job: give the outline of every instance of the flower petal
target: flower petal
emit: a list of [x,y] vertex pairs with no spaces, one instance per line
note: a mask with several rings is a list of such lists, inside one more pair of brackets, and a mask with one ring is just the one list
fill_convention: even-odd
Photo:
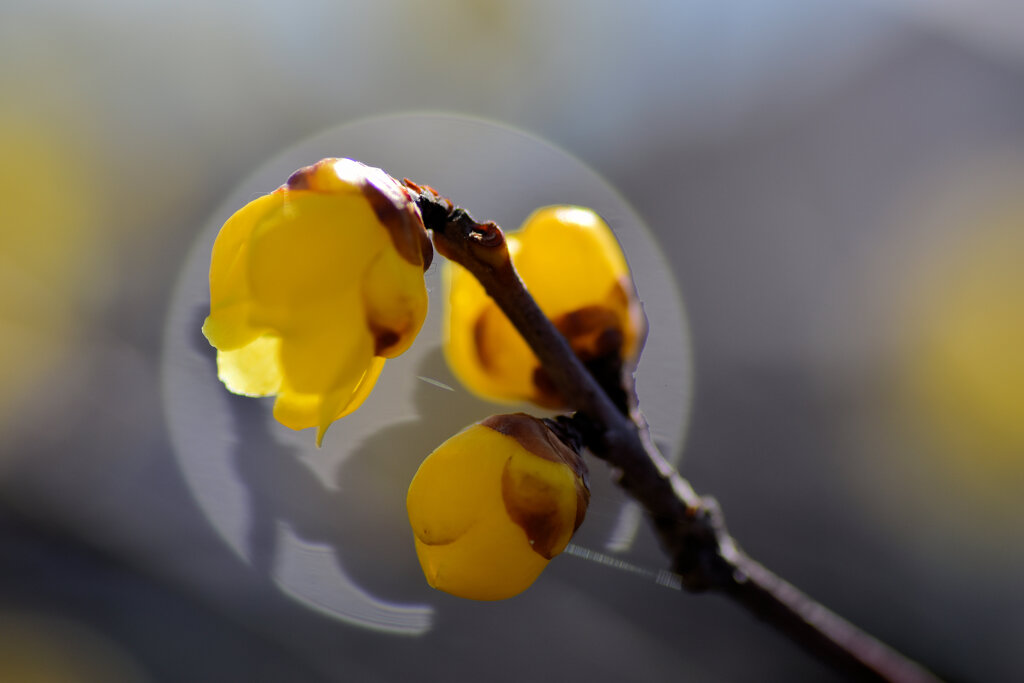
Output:
[[532,379],[532,372],[539,364],[529,347],[510,322],[471,274],[460,266],[453,264],[445,269],[446,287],[452,295],[445,311],[445,336],[443,348],[448,362],[461,382],[475,394],[484,398],[497,399],[509,403],[531,399],[536,392]]
[[582,459],[552,433],[544,422],[524,414],[493,416],[460,432],[441,445],[422,463],[409,487],[407,506],[420,564],[431,586],[460,597],[481,600],[496,600],[512,597],[529,587],[552,557],[563,550],[582,519],[589,499]]
[[438,546],[425,544],[419,538],[415,540],[417,555],[428,582],[432,587],[466,599],[489,601],[508,599],[526,590],[539,576],[550,560],[539,554],[521,549],[522,529],[506,519],[491,526],[479,526],[471,529],[456,543]]
[[326,195],[307,191],[275,192],[280,202],[279,210],[272,212],[259,221],[252,234],[249,247],[249,276],[250,290],[262,322],[276,326],[287,327],[308,308],[355,290],[372,260],[389,245],[387,233],[381,229],[367,202],[359,194]]
[[448,440],[423,462],[410,485],[407,501],[411,526],[417,538],[426,545],[445,545],[458,539],[484,516],[499,511],[500,499],[498,486],[505,464],[516,448],[515,442],[493,430],[474,424]]
[[564,465],[540,458],[526,451],[521,451],[514,454],[506,463],[502,473],[502,497],[507,513],[514,523],[523,529],[533,550],[545,558],[550,559],[564,550],[574,532],[577,513],[577,500],[576,479],[574,473]]
[[371,392],[385,364],[385,357],[374,357],[353,391],[349,392],[344,390],[333,392],[324,397],[320,406],[316,443],[319,447],[328,428],[332,422],[348,415],[361,406]]
[[273,413],[280,422],[294,429],[318,426],[317,445],[331,422],[355,410],[365,400],[381,372],[385,356],[392,358],[408,348],[425,319],[427,300],[423,271],[431,252],[423,221],[409,191],[384,172],[347,159],[326,159],[295,172],[281,188],[246,205],[228,220],[214,244],[210,273],[211,311],[202,330],[218,350],[219,376],[230,391],[250,395],[278,394]]
[[323,397],[317,394],[305,394],[293,391],[281,390],[277,395],[274,405],[273,412],[275,419],[282,424],[294,430],[298,430],[318,426],[320,404]]
[[357,299],[359,292],[350,292],[334,307],[325,311],[317,311],[304,321],[302,326],[288,329],[282,338],[280,355],[285,387],[296,392],[325,394],[348,387],[349,392],[353,391],[374,358],[373,342],[363,322],[362,303]]
[[264,335],[240,348],[228,351],[218,351],[217,356],[218,377],[232,393],[250,396],[266,396],[275,394],[281,388],[282,378],[279,355],[280,341],[276,336]]
[[367,324],[374,337],[374,347],[376,355],[393,358],[407,350],[424,321],[427,313],[427,291],[422,287],[423,273],[421,268],[410,263],[395,251],[386,249],[381,251],[367,269],[362,285]]
[[595,295],[601,299],[623,275],[628,275],[628,269],[620,248],[606,223],[593,211],[581,207],[555,206],[538,209],[525,220],[522,230],[509,238],[519,244],[514,261],[517,270],[545,313],[553,317],[595,302]]
[[212,345],[221,350],[227,351],[241,347],[256,338],[261,332],[249,323],[249,314],[251,298],[248,275],[248,246],[251,235],[257,223],[277,206],[278,200],[268,195],[251,202],[231,216],[222,228],[213,247],[209,277],[211,296],[211,312],[204,323],[203,331]]
[[[568,340],[574,351],[583,360],[606,359],[613,372],[636,359],[645,334],[645,320],[623,256],[609,227],[593,211],[579,207],[558,206],[539,209],[526,220],[520,232],[506,236],[512,261],[537,304]],[[528,400],[547,408],[563,408],[563,401],[524,340],[472,276],[460,266],[450,265],[445,270],[446,301],[444,351],[449,364],[457,378],[476,395],[498,402]]]

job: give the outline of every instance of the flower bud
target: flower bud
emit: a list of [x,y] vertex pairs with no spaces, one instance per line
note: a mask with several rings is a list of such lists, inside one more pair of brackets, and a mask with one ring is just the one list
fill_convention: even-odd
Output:
[[210,272],[211,309],[202,331],[217,350],[218,375],[231,392],[252,396],[276,395],[274,415],[280,422],[294,429],[318,426],[317,445],[331,422],[355,410],[371,391],[386,359],[406,351],[424,321],[428,300],[423,274],[432,257],[431,245],[412,194],[384,171],[347,159],[326,159],[295,172],[282,187],[245,205],[226,222],[214,243]]
[[563,550],[582,521],[590,498],[585,465],[578,454],[566,444],[541,420],[522,413],[494,416],[469,427],[449,439],[424,460],[411,483],[406,500],[419,560],[429,585],[453,595],[476,600],[499,600],[517,595],[530,586],[551,559]]
[[[574,352],[585,362],[606,362],[620,368],[634,364],[644,339],[645,319],[623,254],[607,224],[592,210],[573,206],[553,206],[537,210],[525,222],[520,232],[506,235],[513,264],[537,304],[569,342]],[[481,398],[507,403],[528,400],[547,408],[566,407],[533,352],[475,278],[463,268],[453,263],[445,266],[446,295],[444,352],[455,376]]]

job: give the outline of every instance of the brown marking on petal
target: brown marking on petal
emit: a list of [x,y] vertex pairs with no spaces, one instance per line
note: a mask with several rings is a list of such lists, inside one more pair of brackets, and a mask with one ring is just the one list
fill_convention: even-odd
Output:
[[[359,188],[370,203],[378,219],[388,231],[394,246],[403,259],[426,270],[431,264],[433,257],[433,246],[428,236],[414,198],[409,189],[395,182],[387,188],[380,187],[367,175],[363,175]],[[296,170],[279,190],[329,192],[336,188],[330,180],[320,178],[319,173],[324,166],[332,166],[339,162],[338,158],[325,158],[313,164]],[[369,169],[375,173],[380,169]]]
[[621,329],[617,328],[606,328],[599,333],[595,341],[595,352],[598,357],[602,357],[610,355],[618,355],[622,348],[624,343],[624,335]]
[[477,359],[484,370],[489,371],[493,370],[493,361],[486,344],[487,330],[487,316],[482,313],[476,320],[473,326],[473,346],[476,352]]
[[624,308],[628,307],[631,301],[636,299],[635,289],[630,280],[625,276],[618,281],[614,283],[608,295],[607,300],[614,305]]
[[403,192],[401,199],[391,196],[372,182],[365,182],[361,189],[382,225],[387,229],[394,246],[402,258],[412,264],[422,266],[425,271],[432,261],[433,248],[425,229],[419,211]]
[[[534,551],[548,559],[562,549],[556,548],[564,533],[558,513],[557,494],[549,482],[527,474],[511,472],[507,461],[502,476],[502,492],[506,510],[514,522],[524,529]],[[484,420],[480,424],[513,438],[528,452],[549,461],[564,465],[575,475],[576,503],[573,534],[583,521],[589,503],[590,493],[587,484],[587,467],[580,455],[558,437],[542,420],[523,413],[492,416]]]
[[[500,340],[500,336],[493,334],[493,326],[501,324],[505,319],[504,315],[496,306],[487,306],[476,319],[472,327],[473,340],[472,349],[483,372],[494,374],[497,370],[497,360],[503,350]],[[564,400],[545,370],[541,367],[536,367],[530,375],[536,392],[529,399],[543,408],[556,409],[564,407]]]
[[502,495],[506,510],[514,523],[524,529],[532,550],[548,560],[552,558],[562,549],[557,547],[565,531],[562,527],[556,500],[558,494],[549,483],[542,479],[528,474],[516,476],[509,468],[510,457],[502,473]]
[[485,371],[490,372],[494,370],[494,359],[492,355],[492,350],[488,342],[490,329],[493,322],[495,309],[488,307],[479,315],[473,326],[473,345],[477,355],[477,359]]
[[634,284],[631,278],[627,275],[623,275],[613,286],[606,299],[616,310],[620,311],[626,327],[624,331],[623,354],[628,353],[633,362],[638,357],[646,339],[647,331],[647,321]]
[[577,502],[576,509],[576,515],[574,521],[573,534],[577,531],[584,520],[589,503],[590,493],[586,478],[580,478],[578,477],[576,481]]
[[315,170],[313,166],[308,166],[297,170],[289,177],[286,183],[287,188],[291,190],[305,190],[310,189],[310,179]]
[[401,335],[399,332],[379,326],[371,321],[368,321],[371,333],[374,338],[374,355],[378,356],[385,357],[389,350],[401,341]]
[[286,182],[285,187],[292,191],[303,190],[321,191],[324,189],[319,186],[316,180],[318,173],[322,167],[332,165],[339,160],[336,158],[325,158],[311,165],[303,167],[293,172]]
[[603,306],[591,305],[565,314],[556,319],[555,324],[562,333],[569,337],[575,337],[589,335],[600,330],[617,327],[619,321],[614,311]]
[[432,262],[434,253],[432,241],[421,224],[421,228],[417,233],[417,238],[419,242],[424,273],[429,268]]
[[579,455],[551,431],[543,421],[525,413],[515,413],[513,414],[495,415],[482,420],[480,424],[515,439],[527,451],[546,460],[566,465],[581,477],[586,471],[586,467]]
[[592,305],[562,315],[552,321],[556,328],[566,337],[577,356],[584,361],[607,356],[620,354],[625,339],[620,318],[615,311],[604,306]]

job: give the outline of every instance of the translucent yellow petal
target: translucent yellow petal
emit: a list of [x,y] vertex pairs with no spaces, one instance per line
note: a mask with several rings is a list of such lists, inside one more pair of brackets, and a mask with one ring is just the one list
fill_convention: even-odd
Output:
[[296,172],[279,189],[246,205],[226,222],[214,245],[210,272],[211,310],[202,330],[219,352],[220,377],[232,391],[254,395],[278,394],[273,413],[280,422],[295,429],[318,426],[318,445],[331,421],[354,410],[365,400],[381,371],[385,356],[392,357],[407,349],[425,319],[427,295],[423,278],[424,230],[408,191],[384,172],[347,159],[326,159]]
[[382,357],[375,357],[354,391],[344,404],[339,401],[339,406],[332,419],[336,420],[348,415],[361,406],[371,393],[383,369],[386,359]]
[[566,465],[541,458],[525,450],[519,450],[508,460],[503,473],[503,497],[506,509],[513,521],[524,529],[535,552],[547,557],[552,557],[562,552],[570,540],[575,530],[578,500],[576,476]]
[[351,392],[374,358],[373,340],[364,320],[363,306],[358,291],[343,292],[332,305],[296,311],[293,326],[281,332],[281,361],[286,387],[295,392],[322,394],[345,390]]
[[320,447],[325,434],[331,423],[355,411],[365,400],[371,392],[384,366],[385,358],[375,356],[353,391],[342,390],[333,392],[324,397],[320,404],[318,412],[318,430],[315,444]]
[[430,545],[443,545],[457,540],[472,526],[480,521],[488,510],[502,511],[500,485],[502,472],[506,462],[518,447],[514,440],[482,425],[472,425],[447,441],[424,460],[410,485],[407,500],[410,522],[417,538]]
[[218,377],[232,393],[252,396],[265,396],[275,394],[279,389],[282,382],[279,354],[280,343],[277,337],[265,335],[238,349],[227,351],[218,351],[217,355]]
[[206,318],[201,331],[213,347],[219,350],[229,351],[238,349],[250,343],[260,335],[260,328],[256,327],[251,324],[250,306],[242,301],[229,306],[223,305],[219,307]]
[[580,207],[556,206],[538,209],[525,221],[522,230],[510,238],[519,243],[514,262],[517,270],[542,309],[551,318],[581,307],[600,303],[622,276],[628,273],[624,257],[610,229],[594,211]]
[[443,348],[448,364],[460,382],[476,395],[492,400],[510,403],[528,399],[535,393],[532,383],[532,371],[539,364],[526,344],[472,275],[461,266],[448,262],[443,269],[444,290],[448,304],[445,308],[443,325],[444,337]]
[[[635,358],[644,335],[644,318],[622,253],[608,225],[591,210],[571,205],[541,208],[528,218],[520,232],[506,237],[515,268],[540,307],[568,339],[578,355],[585,360],[611,356],[627,360]],[[445,270],[448,307],[445,312],[445,355],[454,373],[472,392],[493,401],[506,402],[526,399],[544,407],[561,408],[561,399],[539,368],[539,362],[517,332],[470,275],[458,266]]]
[[249,283],[252,296],[258,308],[255,312],[261,322],[278,327],[291,325],[291,316],[305,307],[329,301],[347,291],[357,289],[368,266],[384,248],[390,248],[389,238],[364,197],[354,194],[327,195],[308,191],[275,192],[281,206],[256,223],[249,246]]
[[318,426],[321,397],[315,394],[304,394],[284,389],[279,392],[274,403],[273,413],[276,420],[287,427],[297,430]]
[[261,334],[261,330],[250,323],[249,314],[248,251],[249,241],[256,224],[280,203],[271,196],[263,196],[251,202],[231,216],[218,234],[212,251],[209,277],[211,301],[211,313],[204,323],[203,332],[213,346],[224,351],[237,349],[247,344]]
[[421,327],[426,316],[428,299],[422,267],[409,263],[394,249],[382,249],[366,271],[362,285],[368,324],[375,338],[375,350],[377,354],[389,358],[394,358],[408,349]]
[[425,544],[417,538],[415,542],[418,559],[429,584],[436,589],[467,599],[489,601],[511,598],[529,588],[550,561],[525,547],[522,530],[509,521],[496,516],[491,523],[477,525],[464,536],[460,543],[438,546]]
[[274,405],[274,417],[282,424],[294,430],[299,430],[314,427],[318,427],[317,446],[321,445],[323,437],[332,422],[345,416],[356,410],[368,397],[380,374],[385,362],[384,358],[374,358],[355,388],[346,395],[342,390],[325,395],[301,393],[284,388],[280,390]]
[[473,325],[473,338],[476,362],[483,371],[489,393],[502,392],[511,400],[528,400],[538,392],[533,380],[534,371],[540,365],[532,351],[512,324],[494,303],[489,301]]
[[272,195],[266,195],[253,200],[231,216],[221,229],[215,241],[211,256],[210,278],[211,296],[211,306],[216,308],[227,303],[244,299],[248,292],[247,272],[248,244],[252,233],[259,221],[280,207],[280,199]]
[[[529,587],[548,563],[548,559],[565,548],[576,525],[577,485],[574,473],[565,464],[549,461],[526,450],[517,439],[482,425],[474,425],[448,440],[423,462],[410,486],[406,504],[416,540],[417,557],[431,586],[460,597],[478,600],[498,600],[514,596]],[[545,545],[544,552],[539,551],[537,543]]]
[[285,425],[295,429],[318,426],[318,444],[332,421],[356,409],[368,395],[381,371],[384,359],[374,357],[372,337],[363,323],[362,305],[357,291],[348,291],[337,301],[338,309],[305,309],[310,316],[301,320],[303,327],[291,330],[282,340],[280,353],[283,381],[275,408],[275,417]]
[[498,600],[514,596],[529,587],[549,561],[532,550],[522,527],[515,524],[506,512],[501,489],[502,474],[507,463],[521,447],[515,440],[483,426],[474,425],[449,440],[424,461],[410,486],[407,505],[416,541],[417,554],[428,582],[434,587],[457,596],[477,600]]

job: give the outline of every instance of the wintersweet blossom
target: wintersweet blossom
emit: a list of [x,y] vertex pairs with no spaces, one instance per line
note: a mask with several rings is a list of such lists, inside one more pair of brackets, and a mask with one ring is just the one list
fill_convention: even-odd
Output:
[[407,507],[419,560],[429,585],[454,595],[475,600],[501,600],[518,594],[530,586],[553,557],[563,551],[583,519],[589,499],[585,465],[579,455],[556,436],[542,420],[523,414],[493,416],[469,427],[442,444],[421,464],[408,490]]
[[204,335],[217,350],[218,376],[231,392],[252,396],[276,395],[274,417],[293,430],[316,426],[318,446],[331,423],[357,409],[374,386],[386,358],[394,358],[408,348],[426,318],[427,296],[423,275],[432,258],[432,248],[412,193],[383,171],[348,159],[330,158],[295,172],[284,185],[244,206],[224,224],[213,247],[210,275],[210,313],[203,326]]
[[[513,264],[542,311],[549,317],[584,362],[611,356],[626,363],[634,363],[645,335],[645,320],[624,256],[608,225],[593,210],[574,206],[552,206],[539,209],[526,219],[520,231],[506,236]],[[507,403],[528,400],[547,408],[562,408],[564,402],[545,375],[536,356],[480,284],[468,271],[455,263],[447,263],[444,276],[446,295],[444,351],[455,376],[474,393],[489,400]]]

